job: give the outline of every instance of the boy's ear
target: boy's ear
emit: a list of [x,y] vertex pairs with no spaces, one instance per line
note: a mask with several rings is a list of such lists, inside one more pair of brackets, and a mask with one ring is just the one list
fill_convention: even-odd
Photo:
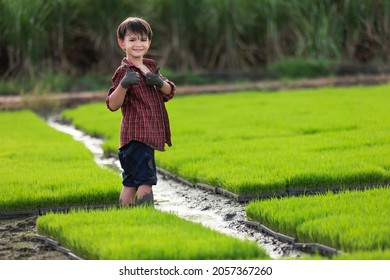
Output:
[[125,48],[124,40],[119,39],[117,40],[118,44],[123,51]]

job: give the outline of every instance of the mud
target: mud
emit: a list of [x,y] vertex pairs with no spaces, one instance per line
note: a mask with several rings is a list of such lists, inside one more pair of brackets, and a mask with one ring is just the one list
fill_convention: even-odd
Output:
[[35,238],[36,232],[36,221],[37,217],[22,217],[6,220],[0,220],[0,260],[67,260],[71,258],[65,254],[57,251],[43,242],[38,240]]
[[[304,253],[292,248],[292,245],[281,242],[272,237],[259,232],[252,228],[245,225],[246,215],[243,204],[239,203],[232,199],[208,191],[196,189],[192,187],[184,185],[169,178],[165,178],[163,174],[158,174],[158,183],[154,188],[155,207],[160,210],[173,213],[187,220],[198,223],[210,228],[241,239],[255,240],[272,258],[299,257]],[[60,259],[65,260],[70,259],[69,255],[54,250],[50,246],[35,238],[36,230],[35,223],[36,217],[27,217],[0,221],[0,259],[36,259],[45,260]],[[99,165],[108,166],[120,171],[120,164],[116,157],[105,158],[101,146],[104,140],[91,137],[83,132],[77,130],[72,126],[64,123],[56,117],[52,117],[47,120],[49,125],[58,130],[72,135],[75,140],[83,142],[94,154],[95,160]]]
[[186,186],[174,181],[164,178],[160,176],[158,185],[154,189],[157,209],[174,213],[183,218],[190,221],[199,223],[205,226],[241,239],[247,239],[256,241],[272,258],[293,257],[297,257],[301,256],[301,252],[293,249],[291,245],[279,241],[270,236],[265,235],[244,224],[246,220],[246,214],[244,209],[244,205],[224,196]]
[[[330,77],[323,77],[312,79],[301,79],[288,81],[272,80],[254,81],[235,83],[231,83],[231,79],[228,76],[224,78],[227,82],[223,84],[195,85],[178,85],[176,94],[177,96],[210,93],[221,93],[243,91],[247,90],[266,91],[274,91],[292,89],[330,87],[340,87],[359,85],[372,85],[385,84],[390,81],[390,74],[386,71],[382,73],[373,71],[359,74],[345,69],[338,76]],[[30,95],[0,96],[0,110],[14,110],[29,107],[42,113],[44,105],[49,105],[60,108],[65,108],[77,106],[83,103],[96,102],[103,102],[107,94],[107,91],[97,91],[95,92],[83,92],[61,93],[56,93],[39,96]],[[33,108],[41,103],[40,108]]]

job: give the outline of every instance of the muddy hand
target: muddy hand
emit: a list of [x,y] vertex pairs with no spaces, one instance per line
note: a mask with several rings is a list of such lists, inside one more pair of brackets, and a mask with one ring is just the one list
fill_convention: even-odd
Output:
[[136,72],[132,72],[128,66],[125,66],[126,73],[124,78],[122,79],[120,83],[122,87],[127,89],[130,85],[139,84],[140,80],[140,77],[138,73]]
[[148,72],[145,76],[147,86],[148,85],[155,86],[159,89],[164,85],[164,81],[159,77],[159,73],[160,67],[157,67],[156,71],[154,73],[150,72]]

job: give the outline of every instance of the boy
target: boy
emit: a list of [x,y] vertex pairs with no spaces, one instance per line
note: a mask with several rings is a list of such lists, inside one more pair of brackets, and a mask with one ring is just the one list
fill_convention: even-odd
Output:
[[112,86],[109,91],[106,100],[107,108],[113,112],[121,108],[122,114],[122,119],[120,133],[120,146],[118,154],[122,169],[123,187],[119,199],[121,206],[136,205],[154,205],[152,186],[157,184],[157,179],[154,150],[164,151],[165,143],[171,146],[171,139],[168,115],[164,103],[172,98],[176,91],[176,85],[160,74],[155,62],[151,59],[143,58],[150,46],[153,33],[149,24],[141,18],[130,17],[121,23],[117,30],[118,44],[127,55],[112,77]]

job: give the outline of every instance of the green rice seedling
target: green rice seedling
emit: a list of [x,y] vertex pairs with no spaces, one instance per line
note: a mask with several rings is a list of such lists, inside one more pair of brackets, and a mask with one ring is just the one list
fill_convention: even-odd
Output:
[[[173,146],[163,153],[156,153],[157,165],[192,181],[211,184],[239,194],[277,193],[284,192],[288,189],[302,189],[368,186],[388,183],[390,178],[390,142],[390,116],[386,106],[390,101],[390,85],[284,91],[272,94],[267,94],[256,92],[246,92],[218,95],[187,96],[175,99],[167,104],[171,122]],[[120,112],[109,113],[103,104],[92,104],[65,111],[62,116],[71,120],[79,127],[91,133],[103,136],[107,141],[104,147],[107,152],[117,151],[119,140]]]
[[37,228],[39,233],[50,236],[80,256],[87,259],[103,259],[107,260],[128,259],[138,259],[143,260],[166,259],[196,260],[201,259],[269,259],[266,254],[254,241],[242,240],[214,231],[199,224],[186,221],[173,214],[159,211],[149,207],[137,207],[105,210],[101,211],[74,211],[68,214],[48,214],[37,219]]
[[[346,253],[344,252],[331,256],[327,256],[321,255],[318,253],[305,255],[301,257],[299,257],[299,260],[390,260],[390,250],[376,250],[374,251],[362,251],[350,252]],[[296,258],[292,257],[294,258],[285,258],[288,260],[295,259],[296,261]]]
[[332,259],[337,260],[390,260],[390,249],[385,249],[387,250],[375,251],[361,251],[334,256]]
[[390,249],[390,187],[361,191],[346,191],[336,194],[330,192],[324,195],[300,197],[294,197],[252,202],[246,206],[246,212],[249,219],[259,222],[277,231],[297,238],[301,242],[315,242],[337,248],[344,252],[369,251],[381,251]]
[[121,180],[119,175],[114,171],[100,167],[94,162],[92,153],[82,144],[73,140],[71,136],[59,132],[48,126],[45,121],[30,111],[21,111],[17,112],[0,112],[0,128],[2,136],[0,140],[0,162],[1,166],[0,173],[0,212],[20,210],[30,210],[42,207],[50,207],[116,203],[118,192],[117,188]]
[[120,112],[114,113],[110,113],[104,103],[92,103],[73,108],[64,110],[61,114],[62,117],[69,121],[78,129],[85,131],[93,136],[105,138],[105,142],[103,145],[104,152],[108,154],[112,153],[116,154],[118,150],[119,141],[120,119],[121,115]]

